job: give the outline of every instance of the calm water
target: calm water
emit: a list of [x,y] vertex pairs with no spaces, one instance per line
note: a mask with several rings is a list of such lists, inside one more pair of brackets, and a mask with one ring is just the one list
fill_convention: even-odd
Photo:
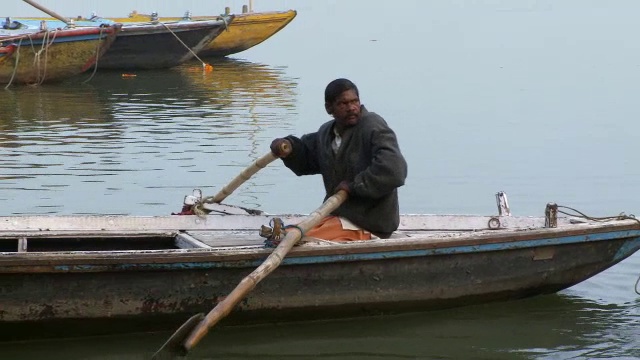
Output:
[[[255,1],[255,11],[298,9],[298,17],[273,39],[224,61],[204,60],[215,68],[206,74],[197,60],[173,70],[128,73],[102,72],[84,75],[62,84],[0,90],[0,198],[5,214],[120,214],[157,215],[179,210],[184,195],[198,187],[211,196],[257,157],[267,152],[273,137],[313,131],[328,118],[323,109],[322,96],[325,84],[336,77],[349,77],[359,85],[363,103],[386,118],[397,133],[410,169],[407,184],[400,190],[402,213],[457,213],[496,214],[494,192],[506,190],[514,215],[542,215],[547,201],[572,206],[592,216],[640,213],[640,169],[637,165],[640,109],[635,98],[640,91],[639,3],[632,1],[420,1],[400,0],[390,4],[361,1]],[[640,358],[640,297],[633,289],[640,272],[640,253],[601,274],[560,294],[521,301],[418,314],[248,327],[218,327],[198,346],[189,358],[384,359],[547,359]],[[169,333],[0,344],[2,359],[147,359],[164,341]],[[297,178],[279,163],[268,166],[227,199],[228,203],[262,209],[269,212],[310,212],[322,202],[322,184],[318,177]],[[85,1],[81,6],[42,0],[41,4],[65,14],[90,14],[93,10],[104,16],[121,16],[133,10],[171,15],[191,10],[195,13],[220,13],[226,4],[237,11],[242,4],[195,1]],[[18,0],[2,7],[7,16],[41,15]]]

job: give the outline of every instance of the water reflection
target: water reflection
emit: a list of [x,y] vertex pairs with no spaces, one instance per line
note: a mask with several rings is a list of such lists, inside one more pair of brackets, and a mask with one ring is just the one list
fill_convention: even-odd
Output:
[[193,354],[195,358],[249,359],[254,358],[285,358],[308,359],[323,357],[334,359],[347,359],[381,357],[387,359],[469,359],[559,358],[577,357],[586,358],[610,356],[631,357],[638,354],[640,342],[639,331],[629,315],[638,312],[638,303],[622,306],[615,305],[603,306],[585,299],[556,295],[550,295],[519,301],[499,303],[442,311],[314,323],[286,324],[275,326],[241,327],[221,329],[209,336]]
[[[560,295],[550,295],[523,300],[441,311],[316,322],[286,323],[276,325],[216,327],[189,355],[189,359],[315,359],[319,358],[344,359],[524,359],[584,358],[635,358],[640,356],[640,339],[637,323],[629,320],[638,315],[640,303],[621,305],[600,305],[586,299]],[[49,359],[81,358],[86,359],[147,359],[172,333],[162,333],[21,343],[0,344],[0,352],[9,358],[37,358],[46,354]]]
[[[263,142],[272,136],[263,133],[273,127],[283,128],[290,127],[294,118],[297,82],[284,74],[284,69],[254,63],[229,60],[214,62],[214,72],[204,72],[200,62],[189,63],[175,69],[137,72],[132,74],[105,71],[96,73],[89,83],[81,85],[61,84],[36,88],[26,87],[6,91],[1,103],[3,116],[0,122],[0,165],[3,169],[0,199],[15,213],[72,213],[165,214],[175,211],[185,193],[195,187],[214,186],[230,179],[262,152]],[[242,205],[257,207],[257,196],[252,190],[261,188],[248,183],[239,194]],[[89,193],[100,204],[88,203],[85,198]],[[215,172],[217,183],[205,174]]]
[[46,84],[39,86],[27,86],[4,89],[0,98],[0,110],[2,114],[0,118],[0,126],[3,133],[18,127],[27,127],[42,121],[46,122],[55,120],[66,121],[79,121],[104,119],[108,118],[103,104],[99,101],[96,89],[90,84],[83,84],[55,85]]

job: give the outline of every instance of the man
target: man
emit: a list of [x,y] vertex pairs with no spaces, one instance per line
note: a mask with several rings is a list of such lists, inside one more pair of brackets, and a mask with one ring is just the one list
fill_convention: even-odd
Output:
[[[382,238],[387,238],[399,227],[399,208],[397,188],[403,185],[407,175],[407,164],[400,151],[395,134],[381,116],[367,110],[360,102],[358,89],[355,84],[346,79],[337,79],[328,84],[325,90],[325,109],[334,119],[323,124],[317,132],[307,134],[299,138],[292,136],[273,140],[271,147],[272,152],[283,159],[284,164],[298,176],[317,174],[322,175],[326,193],[325,200],[339,190],[347,191],[349,196],[345,203],[305,235],[328,240],[346,241],[371,239],[373,235]],[[292,150],[287,156],[282,150],[282,144],[288,142]]]

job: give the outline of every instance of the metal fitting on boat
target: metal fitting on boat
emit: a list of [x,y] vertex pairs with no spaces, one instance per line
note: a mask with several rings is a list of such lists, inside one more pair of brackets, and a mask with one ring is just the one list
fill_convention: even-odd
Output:
[[186,205],[195,205],[200,199],[195,196],[191,195],[186,195],[188,196],[185,196],[183,204]]
[[183,202],[183,205],[190,205],[190,206],[194,205],[202,200],[202,193],[201,189],[194,189],[191,195],[186,195]]
[[158,13],[154,11],[154,12],[151,13],[150,17],[150,21],[155,22],[159,21]]
[[275,217],[270,221],[269,226],[262,225],[258,235],[266,238],[265,243],[266,247],[275,247],[278,245],[285,234],[284,228],[284,224],[281,218]]
[[501,227],[501,223],[499,218],[497,217],[491,217],[488,222],[488,228],[494,230],[498,229]]
[[498,214],[501,216],[511,216],[510,210],[508,202],[506,193],[503,191],[498,191],[500,192],[496,193],[496,198],[498,210]]
[[42,20],[41,22],[40,20],[40,31],[46,31],[48,29],[46,21]]
[[183,19],[184,20],[188,20],[188,21],[192,20],[192,15],[191,11],[186,11],[184,16]]
[[546,205],[545,214],[545,228],[556,228],[557,226],[557,217],[558,205],[554,203],[549,203]]

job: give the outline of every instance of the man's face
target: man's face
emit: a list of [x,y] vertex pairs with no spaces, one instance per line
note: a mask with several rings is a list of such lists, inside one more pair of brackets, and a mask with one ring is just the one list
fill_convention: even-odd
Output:
[[326,104],[326,109],[328,113],[332,115],[341,126],[347,126],[345,127],[356,125],[359,120],[361,106],[359,98],[355,91],[356,90],[347,90],[340,95],[332,104]]

